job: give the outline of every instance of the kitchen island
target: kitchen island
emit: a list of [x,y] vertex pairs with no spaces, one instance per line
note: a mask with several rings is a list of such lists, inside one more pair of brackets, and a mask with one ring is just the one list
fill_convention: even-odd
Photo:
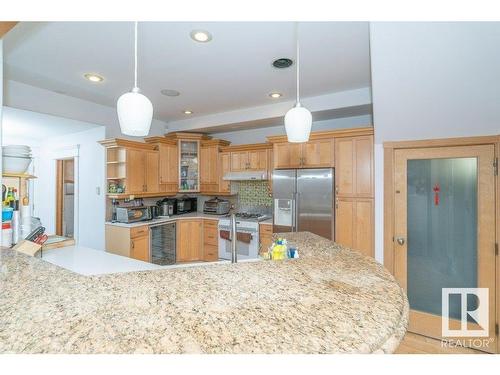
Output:
[[209,264],[205,266],[115,274],[100,276],[83,276],[10,250],[0,250],[0,352],[5,353],[329,353],[348,352],[352,353],[393,352],[398,346],[406,331],[408,320],[408,302],[404,293],[390,273],[372,259],[311,233],[304,232],[283,235],[298,247],[301,258],[282,261],[267,261],[232,264]]

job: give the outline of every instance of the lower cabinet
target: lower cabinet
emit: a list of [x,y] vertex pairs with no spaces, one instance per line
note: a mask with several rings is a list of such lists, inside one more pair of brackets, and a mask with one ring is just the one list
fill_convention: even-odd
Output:
[[176,252],[176,260],[179,262],[198,261],[202,259],[203,242],[202,238],[203,232],[203,219],[183,219],[181,220],[177,220],[177,229]]
[[105,235],[106,251],[114,254],[128,257],[147,262],[150,262],[149,230],[147,225],[129,228],[112,225],[106,225]]
[[[177,234],[176,245],[176,262],[182,262],[205,261],[218,261],[218,220],[212,219],[193,218],[176,220],[176,230]],[[150,262],[150,242],[149,225],[144,225],[130,228],[107,224],[105,232],[106,242],[106,251],[115,254],[132,258],[143,261]]]
[[259,224],[259,233],[260,245],[259,254],[265,251],[272,245],[273,241],[272,235],[273,233],[273,225],[265,224]]
[[368,256],[374,256],[374,200],[370,198],[346,198],[338,197],[336,203],[335,242],[359,251]]
[[203,261],[218,261],[218,220],[204,219],[203,222]]

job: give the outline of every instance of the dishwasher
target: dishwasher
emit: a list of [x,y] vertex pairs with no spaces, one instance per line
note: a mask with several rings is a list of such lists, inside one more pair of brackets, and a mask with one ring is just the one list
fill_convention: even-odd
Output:
[[171,223],[165,223],[153,225],[150,226],[150,238],[151,260],[152,263],[160,265],[171,265],[176,263],[176,222]]

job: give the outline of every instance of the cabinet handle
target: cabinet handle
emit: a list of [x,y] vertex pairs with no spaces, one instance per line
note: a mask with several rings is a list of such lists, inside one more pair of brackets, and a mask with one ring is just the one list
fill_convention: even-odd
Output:
[[336,198],[335,203],[335,208],[338,209],[339,200],[340,199]]
[[134,245],[134,241],[131,241],[131,247],[133,250],[135,246]]
[[335,193],[338,194],[339,193],[339,189],[338,185],[336,186],[335,187]]

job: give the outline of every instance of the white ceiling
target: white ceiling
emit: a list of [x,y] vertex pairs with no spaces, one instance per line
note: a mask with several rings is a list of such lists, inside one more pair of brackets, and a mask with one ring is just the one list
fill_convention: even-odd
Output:
[[[189,109],[197,116],[292,100],[295,94],[294,69],[278,70],[270,66],[273,59],[281,57],[294,58],[294,24],[287,22],[215,22],[209,23],[148,22],[139,24],[139,87],[153,102],[156,119],[173,122],[187,117],[181,111]],[[120,22],[58,22],[44,23],[22,22],[4,37],[5,78],[113,107],[121,94],[130,90],[133,84],[133,24]],[[367,22],[317,22],[300,24],[302,95],[306,97],[370,86],[369,29]],[[204,29],[212,32],[213,40],[209,43],[196,43],[188,36],[193,29]],[[93,84],[82,77],[87,72],[99,73],[106,78],[103,83]],[[181,91],[180,97],[165,97],[159,91],[166,88]],[[272,91],[282,92],[285,96],[277,101],[267,96]]]

